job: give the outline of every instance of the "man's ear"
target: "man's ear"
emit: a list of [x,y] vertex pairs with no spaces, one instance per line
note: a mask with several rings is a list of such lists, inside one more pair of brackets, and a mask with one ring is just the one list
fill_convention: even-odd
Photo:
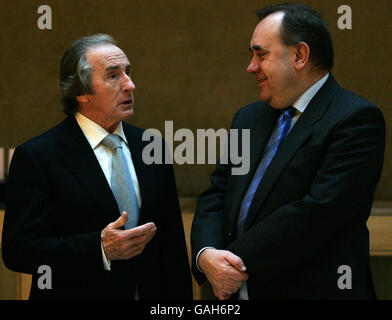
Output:
[[295,68],[298,70],[300,70],[304,68],[308,62],[310,57],[310,49],[308,45],[304,42],[299,42],[294,46],[295,54]]
[[76,97],[76,100],[80,103],[86,103],[88,102],[88,98],[86,94],[85,95],[81,95]]

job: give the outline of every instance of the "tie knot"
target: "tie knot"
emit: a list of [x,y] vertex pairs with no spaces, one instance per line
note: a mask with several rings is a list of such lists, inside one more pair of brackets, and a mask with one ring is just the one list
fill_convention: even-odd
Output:
[[291,118],[295,115],[296,111],[297,110],[293,107],[291,106],[282,110],[283,115],[284,115]]
[[121,137],[116,134],[109,134],[102,140],[102,144],[106,146],[112,150],[113,151],[117,148],[121,148],[120,138]]

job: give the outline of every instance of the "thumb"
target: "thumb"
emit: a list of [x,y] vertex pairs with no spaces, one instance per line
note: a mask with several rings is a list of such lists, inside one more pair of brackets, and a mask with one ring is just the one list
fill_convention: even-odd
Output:
[[244,263],[241,258],[236,255],[232,253],[231,253],[226,256],[226,260],[236,269],[241,272],[245,272],[247,268],[246,267]]
[[112,223],[112,227],[117,229],[123,227],[127,221],[128,218],[127,213],[126,211],[123,211],[119,218],[115,221]]

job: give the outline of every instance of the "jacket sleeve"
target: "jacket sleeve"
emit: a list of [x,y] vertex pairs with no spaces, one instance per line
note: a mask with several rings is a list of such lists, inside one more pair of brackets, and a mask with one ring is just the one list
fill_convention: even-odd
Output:
[[[225,200],[228,186],[228,182],[231,168],[230,161],[220,161],[217,162],[216,167],[210,178],[211,184],[210,188],[203,192],[198,199],[195,215],[192,224],[191,235],[192,257],[192,271],[195,278],[199,284],[203,283],[206,279],[203,273],[199,269],[196,264],[196,259],[201,249],[208,247],[213,247],[217,249],[224,249],[224,222]],[[229,136],[228,138],[225,151],[227,156],[230,154]],[[239,110],[234,117],[232,123],[234,124],[240,112]]]
[[159,241],[162,241],[163,261],[167,270],[166,274],[172,274],[176,276],[167,280],[165,299],[188,300],[192,300],[193,296],[192,289],[192,281],[185,236],[184,229],[180,207],[173,168],[171,164],[165,165],[168,174],[166,194],[165,198],[167,199],[166,209],[161,213],[165,214],[161,220],[161,230],[157,231],[163,234]]
[[85,273],[103,269],[102,260],[100,231],[86,234],[74,234],[67,237],[59,237],[55,232],[53,226],[53,218],[56,213],[56,204],[52,201],[50,184],[44,168],[32,150],[22,145],[16,148],[11,162],[7,186],[7,194],[3,234],[3,245],[2,250],[4,263],[9,269],[19,272],[32,274],[36,273],[40,265],[49,265],[54,272]]

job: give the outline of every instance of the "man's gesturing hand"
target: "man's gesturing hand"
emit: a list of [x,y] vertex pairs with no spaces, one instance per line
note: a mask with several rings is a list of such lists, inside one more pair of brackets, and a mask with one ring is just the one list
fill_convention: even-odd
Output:
[[239,290],[243,282],[248,279],[249,275],[245,272],[246,268],[241,258],[226,250],[206,249],[199,255],[198,264],[205,274],[210,283],[217,298],[221,299],[227,299]]
[[157,229],[154,223],[151,222],[131,229],[124,230],[120,229],[124,226],[127,220],[127,213],[124,211],[120,217],[114,222],[109,224],[102,230],[101,235],[102,243],[107,259],[112,260],[118,260],[129,259],[140,254],[144,249],[146,245],[155,235]]

